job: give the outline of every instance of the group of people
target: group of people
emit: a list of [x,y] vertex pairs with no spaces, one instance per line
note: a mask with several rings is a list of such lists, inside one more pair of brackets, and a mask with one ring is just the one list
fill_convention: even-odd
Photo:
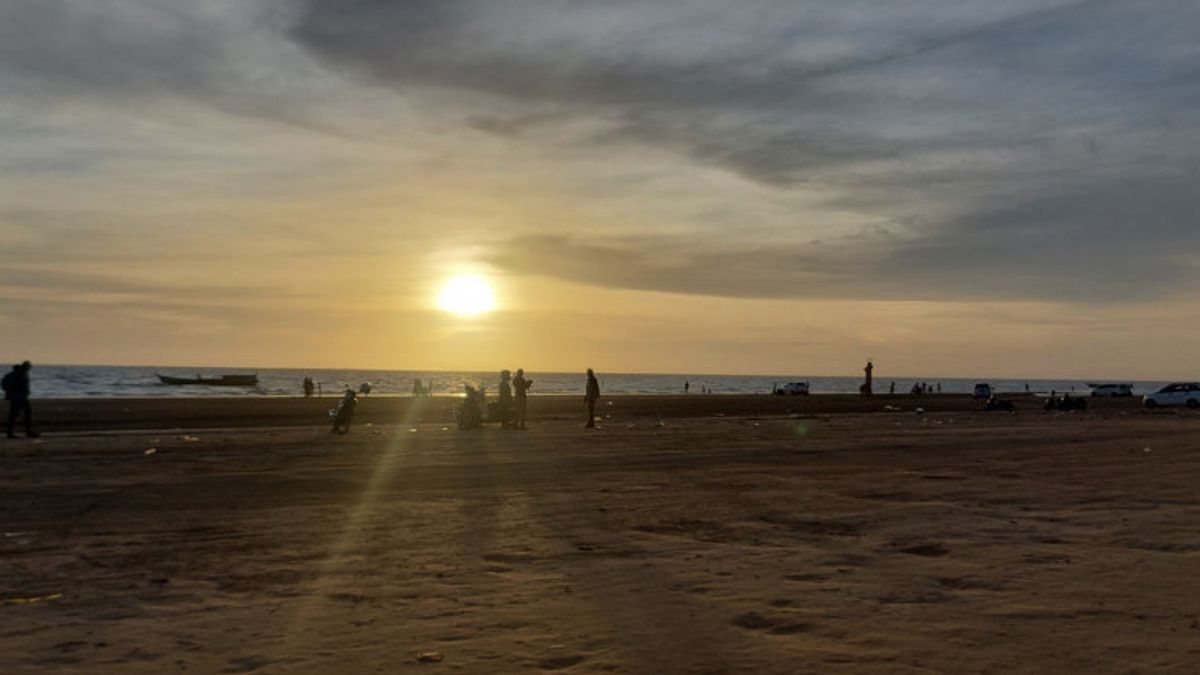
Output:
[[[514,375],[507,369],[501,371],[499,375],[497,401],[489,407],[486,400],[486,390],[464,383],[465,397],[455,415],[459,429],[479,428],[486,421],[498,422],[502,429],[523,430],[527,428],[528,394],[534,382],[525,376],[524,370],[519,368]],[[596,406],[600,398],[600,386],[593,370],[589,368],[586,373],[584,403],[587,409],[586,428],[596,428]]]
[[518,368],[514,376],[507,368],[499,373],[498,398],[495,404],[488,408],[486,404],[486,393],[484,389],[477,389],[468,384],[464,384],[466,397],[457,414],[459,428],[463,429],[476,428],[482,425],[485,419],[500,423],[501,428],[522,430],[526,429],[528,394],[533,384],[533,380],[525,377],[524,369]]

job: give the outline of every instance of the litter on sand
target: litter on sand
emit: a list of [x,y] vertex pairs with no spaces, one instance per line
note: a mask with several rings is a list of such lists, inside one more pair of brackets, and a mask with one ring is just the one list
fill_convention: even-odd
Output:
[[442,653],[435,650],[421,650],[416,653],[416,660],[419,662],[425,662],[432,663],[441,662],[444,658]]
[[63,597],[61,593],[55,593],[53,594],[21,598],[14,598],[0,599],[0,605],[20,605],[33,604],[41,602],[57,600]]
[[188,442],[196,442],[200,441],[200,437],[189,435],[183,435],[179,437],[181,441]]
[[158,450],[156,447],[151,447],[151,448],[144,449],[143,454],[148,456],[151,455],[156,454]]

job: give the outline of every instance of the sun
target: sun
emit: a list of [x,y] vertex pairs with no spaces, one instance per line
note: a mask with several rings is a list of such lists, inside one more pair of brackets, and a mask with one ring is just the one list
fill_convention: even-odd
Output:
[[483,278],[476,276],[458,276],[448,281],[441,291],[438,300],[438,307],[445,311],[462,316],[472,316],[493,310],[495,306],[495,300],[491,287]]

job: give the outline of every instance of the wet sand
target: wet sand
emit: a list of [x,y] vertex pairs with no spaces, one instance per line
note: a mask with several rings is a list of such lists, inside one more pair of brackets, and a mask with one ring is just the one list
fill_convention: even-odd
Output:
[[446,430],[440,421],[363,424],[343,438],[318,427],[72,432],[0,444],[0,673],[362,673],[387,672],[754,673],[1193,672],[1200,659],[1200,435],[1200,415],[1115,409],[1078,414],[952,412],[671,417],[621,414],[618,401],[598,432],[547,414],[528,432]]

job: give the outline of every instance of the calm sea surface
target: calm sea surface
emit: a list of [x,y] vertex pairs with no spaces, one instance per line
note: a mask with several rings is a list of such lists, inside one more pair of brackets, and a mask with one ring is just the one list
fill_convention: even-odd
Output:
[[[369,381],[375,394],[410,395],[415,377],[434,385],[434,394],[458,394],[464,382],[485,386],[491,392],[496,391],[497,373],[363,370],[193,368],[36,365],[31,374],[34,397],[106,397],[300,396],[303,377],[313,377],[327,396]],[[682,393],[685,381],[690,383],[691,393],[699,395],[703,387],[717,394],[769,393],[774,385],[796,380],[809,381],[812,393],[856,393],[862,377],[821,377],[801,375],[745,376],[690,374],[627,374],[598,372],[604,393],[621,394],[661,394]],[[941,385],[943,393],[969,393],[976,382],[987,381],[999,392],[1023,392],[1027,383],[1032,392],[1067,391],[1088,392],[1088,381],[939,378],[893,378],[876,376],[875,392],[885,394],[894,380],[897,394],[909,391],[917,380]],[[209,377],[225,374],[258,373],[260,386],[252,388],[161,385],[155,373],[187,377],[198,374]],[[584,373],[527,372],[534,381],[533,394],[574,394],[583,392]],[[1136,394],[1157,390],[1163,382],[1133,382]]]

